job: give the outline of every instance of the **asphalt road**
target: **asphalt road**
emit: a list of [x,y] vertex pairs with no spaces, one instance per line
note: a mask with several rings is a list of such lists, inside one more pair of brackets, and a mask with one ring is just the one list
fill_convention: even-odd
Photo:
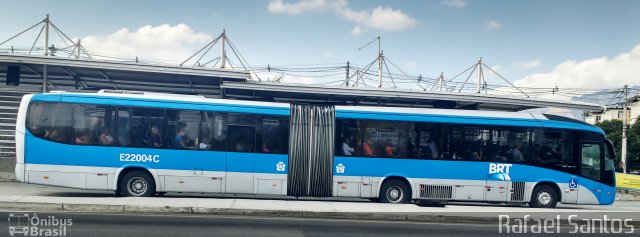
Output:
[[[275,236],[279,237],[296,236],[319,236],[334,237],[347,236],[351,237],[362,236],[491,236],[501,235],[497,225],[461,224],[397,222],[387,221],[333,220],[321,219],[295,218],[215,216],[185,215],[143,215],[123,214],[65,213],[38,213],[39,219],[71,219],[72,224],[66,227],[66,236],[134,236],[138,237],[187,236]],[[0,212],[0,236],[9,236],[9,212]],[[552,236],[569,236],[571,229],[563,228],[561,234],[552,234]],[[527,234],[531,236],[541,236],[538,234]],[[598,234],[591,234],[588,236],[601,236]],[[523,234],[512,234],[519,237]],[[604,237],[611,234],[600,234]],[[15,221],[10,224],[15,227]]]

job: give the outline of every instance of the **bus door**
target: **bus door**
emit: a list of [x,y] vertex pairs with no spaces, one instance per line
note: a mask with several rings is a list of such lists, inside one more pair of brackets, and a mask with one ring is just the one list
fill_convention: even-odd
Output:
[[230,113],[228,116],[228,138],[226,160],[227,158],[226,193],[254,194],[254,171],[255,159],[254,154],[255,150],[256,120],[255,115],[239,114],[234,114]]
[[602,142],[595,142],[583,141],[581,144],[581,150],[580,175],[585,178],[576,184],[580,198],[578,204],[599,204],[600,195],[602,194],[602,185],[600,182],[602,174],[601,164],[604,148]]

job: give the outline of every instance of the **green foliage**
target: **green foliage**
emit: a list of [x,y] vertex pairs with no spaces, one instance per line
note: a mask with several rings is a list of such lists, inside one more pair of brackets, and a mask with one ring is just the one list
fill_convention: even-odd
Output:
[[[628,131],[627,148],[627,169],[632,170],[639,170],[640,168],[640,118],[632,125]],[[594,125],[601,128],[605,133],[608,139],[611,140],[615,147],[616,153],[616,160],[621,161],[622,128],[622,120],[606,120]]]

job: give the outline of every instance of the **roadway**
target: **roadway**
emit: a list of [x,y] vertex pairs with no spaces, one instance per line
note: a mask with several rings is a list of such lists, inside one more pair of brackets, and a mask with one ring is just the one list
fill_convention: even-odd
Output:
[[[498,226],[481,224],[420,223],[385,221],[366,221],[360,220],[296,218],[268,217],[246,217],[199,215],[166,215],[72,213],[39,213],[38,216],[43,217],[52,216],[56,218],[71,219],[73,225],[67,226],[66,236],[120,236],[151,237],[174,236],[264,236],[285,237],[290,236],[303,237],[378,236],[382,237],[397,236],[495,236],[500,234]],[[0,236],[8,236],[8,219],[0,217]],[[569,236],[572,228],[562,228],[560,234],[550,234],[550,236]],[[610,234],[591,234],[588,236],[610,236]],[[534,233],[512,235],[541,236]],[[10,213],[0,212],[1,217],[6,217]]]

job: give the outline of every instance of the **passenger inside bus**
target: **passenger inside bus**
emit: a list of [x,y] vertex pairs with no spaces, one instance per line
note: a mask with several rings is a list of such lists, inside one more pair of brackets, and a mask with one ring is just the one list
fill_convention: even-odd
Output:
[[354,148],[349,145],[350,143],[350,139],[345,137],[344,139],[343,137],[342,149],[343,155],[350,156],[352,155],[355,150]]
[[161,133],[157,126],[152,126],[151,131],[151,135],[149,141],[150,139],[151,146],[158,148],[162,147],[163,146],[162,141]]
[[57,130],[59,129],[53,129],[50,133],[46,134],[45,137],[51,140],[59,142],[64,142],[64,137],[66,137]]
[[263,141],[262,143],[261,152],[264,153],[270,153],[271,151],[268,146],[266,141]]
[[184,149],[188,149],[192,147],[188,146],[189,141],[187,137],[186,136],[186,132],[184,128],[180,128],[176,134],[175,139],[175,144],[177,148]]
[[209,148],[210,146],[207,138],[202,138],[198,145],[198,149],[201,150],[209,150]]
[[390,157],[394,157],[397,155],[394,152],[394,150],[391,144],[391,140],[390,139],[386,139],[383,146],[385,156]]
[[110,127],[106,127],[102,132],[99,139],[101,145],[112,145],[114,140],[113,136],[112,136],[110,131]]
[[74,140],[75,144],[91,144],[90,139],[88,133],[79,131],[75,134],[76,136]]
[[525,161],[522,152],[523,145],[522,141],[516,141],[516,142],[512,150],[511,151],[511,161],[517,163],[522,163]]
[[439,157],[438,147],[434,141],[432,140],[434,139],[429,138],[427,141],[427,146],[429,154],[426,155],[430,156],[430,159],[438,159]]
[[374,156],[373,151],[371,147],[371,143],[370,139],[366,138],[365,138],[363,143],[362,146],[363,155],[367,157],[371,157]]

